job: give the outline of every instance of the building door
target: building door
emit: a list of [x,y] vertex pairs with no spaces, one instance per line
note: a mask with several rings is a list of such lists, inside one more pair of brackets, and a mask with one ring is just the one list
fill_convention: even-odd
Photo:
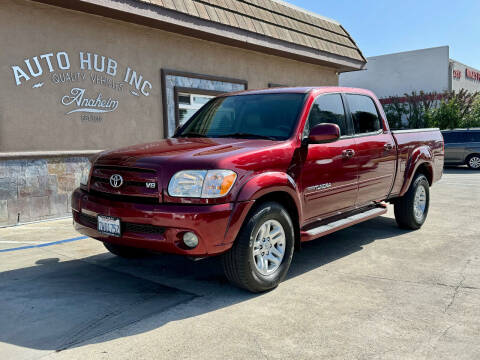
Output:
[[357,192],[357,166],[354,158],[347,155],[347,150],[354,150],[356,140],[350,135],[351,129],[347,124],[347,120],[343,102],[340,94],[325,94],[318,97],[313,104],[305,130],[304,136],[308,135],[309,129],[320,123],[336,123],[340,128],[341,136],[338,141],[326,144],[309,144],[303,168],[301,172],[305,220],[328,217],[337,211],[346,210],[354,206]]
[[372,98],[366,95],[346,94],[345,96],[351,115],[354,127],[355,134],[356,148],[355,158],[358,166],[358,194],[355,204],[358,208],[375,200],[384,200],[390,191],[394,179],[396,160],[396,152],[395,143],[391,134],[384,131],[382,121],[380,117],[379,112]]

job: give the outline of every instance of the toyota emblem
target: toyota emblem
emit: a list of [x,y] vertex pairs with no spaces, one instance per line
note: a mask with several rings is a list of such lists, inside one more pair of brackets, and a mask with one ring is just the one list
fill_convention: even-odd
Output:
[[123,178],[122,176],[118,174],[115,174],[110,177],[110,185],[114,188],[118,188],[122,186],[123,182]]

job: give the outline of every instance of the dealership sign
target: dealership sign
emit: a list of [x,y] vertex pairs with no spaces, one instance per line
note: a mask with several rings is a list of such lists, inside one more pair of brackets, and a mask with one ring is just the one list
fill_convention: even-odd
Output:
[[111,98],[107,100],[103,98],[101,93],[98,94],[97,98],[88,98],[85,94],[86,89],[78,88],[72,88],[70,94],[71,96],[67,95],[63,96],[61,101],[63,105],[68,106],[74,104],[74,109],[66,113],[69,114],[76,112],[92,112],[99,113],[110,112],[116,110],[118,106],[119,101]]
[[68,89],[60,99],[60,103],[67,108],[65,114],[80,113],[106,113],[114,111],[119,107],[119,97],[124,93],[137,97],[148,97],[152,89],[152,84],[130,66],[120,67],[118,61],[112,58],[89,52],[81,52],[73,55],[64,51],[60,51],[55,53],[51,52],[25,59],[23,63],[11,66],[12,74],[16,86],[24,86],[31,84],[32,89],[43,89],[46,82],[56,85],[67,85]]
[[465,73],[466,78],[473,80],[480,81],[480,72],[466,68]]

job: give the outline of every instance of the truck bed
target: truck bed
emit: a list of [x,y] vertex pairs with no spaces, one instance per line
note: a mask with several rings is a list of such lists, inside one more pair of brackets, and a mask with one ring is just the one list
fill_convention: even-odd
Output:
[[438,181],[441,177],[443,172],[444,156],[443,147],[444,149],[443,136],[438,128],[426,128],[422,129],[402,130],[391,131],[396,144],[398,158],[395,181],[389,198],[400,196],[409,172],[411,165],[416,163],[417,156],[424,157],[431,157],[433,160],[432,179],[432,183]]

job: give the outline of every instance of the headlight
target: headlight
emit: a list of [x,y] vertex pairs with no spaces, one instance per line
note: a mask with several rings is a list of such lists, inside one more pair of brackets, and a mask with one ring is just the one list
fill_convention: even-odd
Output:
[[91,162],[89,161],[83,169],[82,172],[80,182],[81,185],[87,186],[88,184],[91,167]]
[[176,173],[171,179],[168,188],[169,196],[178,197],[214,198],[221,197],[227,195],[234,183],[237,176],[235,172],[228,170],[187,170]]
[[221,197],[227,195],[231,188],[232,188],[237,176],[235,172],[228,170],[208,170],[203,186],[202,193],[202,197],[207,198],[214,198]]
[[170,196],[181,197],[201,197],[202,190],[203,184],[207,170],[188,170],[186,171],[181,171],[175,174],[171,179],[168,188],[168,192]]

